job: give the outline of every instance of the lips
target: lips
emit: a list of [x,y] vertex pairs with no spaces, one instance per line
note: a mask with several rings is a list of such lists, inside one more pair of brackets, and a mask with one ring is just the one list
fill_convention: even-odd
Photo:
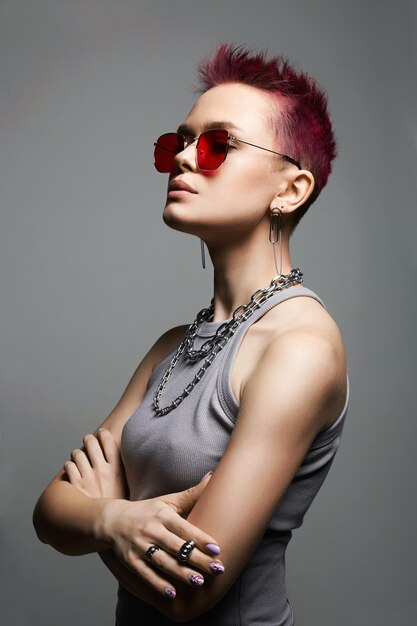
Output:
[[185,191],[192,193],[197,194],[198,192],[192,188],[192,187],[181,180],[174,180],[170,182],[169,186],[168,191],[172,191],[176,190]]

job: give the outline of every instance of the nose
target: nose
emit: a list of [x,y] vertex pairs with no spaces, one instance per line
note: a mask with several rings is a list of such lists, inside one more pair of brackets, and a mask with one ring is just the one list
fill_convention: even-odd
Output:
[[192,170],[196,171],[196,144],[199,138],[197,138],[189,142],[183,150],[175,155],[174,160],[175,164],[178,169],[185,170],[183,169]]

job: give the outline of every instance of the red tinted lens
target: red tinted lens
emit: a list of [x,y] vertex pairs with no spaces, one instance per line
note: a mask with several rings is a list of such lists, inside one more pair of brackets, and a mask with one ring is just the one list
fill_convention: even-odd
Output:
[[167,133],[159,137],[159,138],[155,144],[154,157],[154,165],[159,172],[166,173],[171,172],[174,166],[174,160],[176,155],[184,149],[184,140],[183,136],[177,133]]
[[205,170],[213,170],[218,168],[224,161],[227,155],[228,149],[228,131],[224,129],[216,129],[207,131],[201,134],[197,146],[197,164],[200,169]]

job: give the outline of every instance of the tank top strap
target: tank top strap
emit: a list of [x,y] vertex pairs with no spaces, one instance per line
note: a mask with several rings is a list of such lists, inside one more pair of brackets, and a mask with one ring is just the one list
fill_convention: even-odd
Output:
[[[267,300],[244,322],[242,324],[238,330],[228,343],[230,344],[241,331],[241,329],[249,326],[256,321],[272,308],[281,302],[296,296],[305,296],[312,297],[320,302],[323,307],[326,308],[324,303],[320,297],[312,290],[301,285],[302,286],[292,287],[277,292]],[[205,321],[200,324],[197,332],[197,336],[204,337],[209,337],[214,335],[222,323],[229,322],[232,318],[218,322],[211,322]]]
[[[240,407],[231,388],[230,377],[233,363],[241,343],[249,327],[274,307],[284,301],[294,297],[305,296],[315,298],[326,309],[325,305],[321,298],[312,290],[303,286],[298,287],[293,287],[277,292],[262,304],[238,329],[235,334],[229,341],[225,349],[226,353],[220,364],[217,381],[217,391],[221,405],[230,419],[234,422]],[[205,322],[201,329],[203,333],[208,333],[204,336],[213,335],[220,323],[211,323]]]

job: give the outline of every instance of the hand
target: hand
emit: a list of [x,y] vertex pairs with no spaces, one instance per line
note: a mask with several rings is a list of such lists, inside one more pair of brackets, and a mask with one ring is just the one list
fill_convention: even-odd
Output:
[[[168,587],[175,590],[171,582],[163,574],[172,576],[189,586],[200,586],[204,581],[204,577],[199,573],[220,574],[224,571],[221,561],[213,558],[213,552],[207,548],[207,544],[217,544],[215,539],[181,517],[181,513],[189,513],[199,498],[211,477],[206,477],[200,483],[182,492],[173,493],[151,499],[134,502],[119,500],[110,500],[105,509],[99,534],[110,544],[119,560],[126,568],[135,573],[140,580],[165,595],[164,590]],[[178,551],[184,542],[192,539],[196,544],[187,562],[180,562],[177,557]],[[146,561],[146,551],[153,544],[162,548],[153,554],[151,562]],[[213,569],[209,566],[216,563]]]
[[[211,574],[223,573],[217,564],[217,571],[210,570],[209,564],[214,562],[221,565],[220,561],[214,558],[206,547],[209,543],[216,544],[216,540],[185,520],[180,516],[190,512],[209,481],[210,475],[193,487],[184,491],[163,495],[157,498],[134,502],[128,502],[126,494],[124,466],[115,440],[107,428],[97,432],[97,438],[93,435],[86,435],[83,439],[86,450],[74,449],[71,454],[73,460],[65,463],[64,467],[70,482],[90,497],[102,497],[111,499],[105,510],[99,534],[110,543],[120,562],[137,576],[140,580],[163,594],[166,587],[173,587],[171,582],[158,574],[157,568],[189,585],[196,586],[188,577],[202,575],[189,566]],[[185,541],[192,539],[197,543],[186,564],[177,560],[178,549]],[[159,545],[163,550],[155,551],[150,564],[146,559],[145,553],[149,545]]]
[[83,439],[85,451],[77,448],[71,452],[71,460],[63,464],[70,483],[90,497],[103,498],[115,498],[119,499],[128,498],[128,490],[124,467],[118,447],[109,429],[100,429],[95,436],[91,434],[85,435]]

